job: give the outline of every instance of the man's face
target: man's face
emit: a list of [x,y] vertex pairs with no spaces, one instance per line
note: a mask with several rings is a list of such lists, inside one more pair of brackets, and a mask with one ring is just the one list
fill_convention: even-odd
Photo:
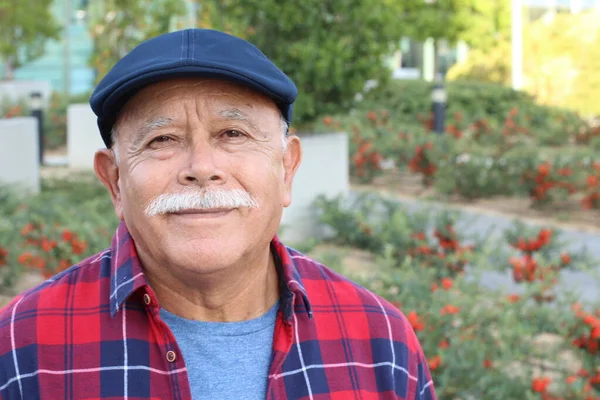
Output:
[[[264,250],[277,231],[283,208],[290,204],[292,179],[300,160],[299,140],[294,137],[287,139],[287,151],[283,147],[283,134],[279,110],[270,99],[250,89],[222,81],[189,79],[162,82],[145,88],[126,104],[116,124],[115,163],[111,151],[103,150],[96,155],[96,172],[111,192],[117,216],[125,221],[140,252],[151,257],[155,262],[199,272],[210,272],[225,268]],[[193,193],[193,197],[215,191],[225,193],[225,207],[218,205],[205,205],[197,209],[151,215],[146,208],[150,205],[160,208],[154,201],[162,195]],[[237,192],[242,204],[251,198],[257,207],[229,207],[231,190]],[[175,203],[163,202],[163,207],[172,208]]]

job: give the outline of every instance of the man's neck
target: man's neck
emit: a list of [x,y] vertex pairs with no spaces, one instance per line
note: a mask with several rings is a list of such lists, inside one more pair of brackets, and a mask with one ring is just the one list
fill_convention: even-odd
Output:
[[158,267],[150,262],[144,262],[144,268],[149,283],[156,295],[161,306],[166,310],[183,318],[192,320],[222,322],[229,322],[247,320],[260,316],[273,306],[279,297],[279,287],[277,269],[269,248],[264,253],[260,254],[242,265],[233,266],[218,272],[180,276],[174,273],[171,268],[162,266]]

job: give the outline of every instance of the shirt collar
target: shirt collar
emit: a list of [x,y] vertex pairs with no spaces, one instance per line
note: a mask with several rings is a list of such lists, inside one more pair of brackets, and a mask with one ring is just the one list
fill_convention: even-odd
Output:
[[[115,316],[125,301],[141,287],[149,286],[146,278],[132,238],[124,222],[121,222],[113,237],[111,249],[110,304],[111,316]],[[289,322],[296,311],[296,306],[300,306],[300,309],[304,309],[312,320],[312,311],[305,287],[302,282],[302,277],[288,248],[275,236],[271,243],[271,250],[274,257],[279,276],[281,310],[283,311],[284,319]]]

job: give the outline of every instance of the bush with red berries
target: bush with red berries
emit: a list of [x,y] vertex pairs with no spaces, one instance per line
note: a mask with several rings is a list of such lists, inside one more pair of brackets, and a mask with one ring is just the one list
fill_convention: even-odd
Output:
[[63,180],[45,180],[42,192],[37,195],[24,197],[12,188],[0,187],[0,292],[10,290],[18,281],[22,273],[28,271],[39,274],[46,278],[50,277],[91,255],[107,247],[118,222],[108,194],[102,185],[89,176],[74,175],[71,179]]
[[[401,309],[419,338],[432,373],[439,399],[544,399],[567,400],[584,399],[595,400],[600,398],[600,304],[580,304],[576,292],[558,291],[565,270],[584,271],[594,263],[583,254],[569,252],[558,231],[518,224],[506,231],[504,237],[472,238],[461,232],[457,214],[444,211],[411,211],[385,198],[371,194],[364,194],[352,200],[321,198],[318,203],[322,221],[334,231],[333,243],[344,246],[359,247],[371,253],[374,262],[364,274],[352,276],[363,284],[392,302]],[[483,275],[504,272],[509,268],[518,287],[515,291],[484,286],[480,279]]]

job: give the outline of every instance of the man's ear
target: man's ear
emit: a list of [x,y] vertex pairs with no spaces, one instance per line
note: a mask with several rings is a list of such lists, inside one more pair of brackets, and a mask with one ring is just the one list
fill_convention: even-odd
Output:
[[301,163],[302,157],[302,149],[300,140],[296,135],[292,135],[287,138],[288,146],[283,158],[284,170],[285,174],[284,179],[284,191],[283,206],[288,207],[291,203],[291,199],[293,180],[297,170]]
[[94,163],[94,168],[96,175],[98,178],[108,190],[117,216],[121,220],[123,220],[122,204],[119,183],[119,171],[117,161],[114,152],[109,149],[102,149],[95,152]]

